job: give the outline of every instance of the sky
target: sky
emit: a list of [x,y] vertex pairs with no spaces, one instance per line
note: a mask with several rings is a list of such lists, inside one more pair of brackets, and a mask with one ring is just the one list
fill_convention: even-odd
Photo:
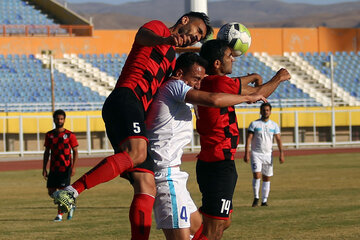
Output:
[[[360,0],[282,0],[282,1],[290,3],[303,3],[320,5],[337,3],[348,2],[360,2]],[[66,2],[71,3],[75,3],[94,2],[99,2],[111,4],[121,4],[126,2],[145,1],[147,0],[66,0]],[[220,0],[208,0],[209,2],[214,1],[222,1]]]

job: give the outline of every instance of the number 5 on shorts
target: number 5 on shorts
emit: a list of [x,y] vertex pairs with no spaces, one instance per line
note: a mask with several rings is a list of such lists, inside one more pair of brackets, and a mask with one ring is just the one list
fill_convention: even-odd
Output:
[[133,122],[133,127],[134,133],[140,133],[141,131],[141,129],[139,125],[139,122]]

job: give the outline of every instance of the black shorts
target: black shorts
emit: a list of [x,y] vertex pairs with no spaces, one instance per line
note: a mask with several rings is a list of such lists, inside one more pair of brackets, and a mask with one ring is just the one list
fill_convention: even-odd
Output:
[[229,161],[207,162],[198,160],[196,166],[197,180],[200,190],[202,194],[202,205],[199,210],[203,214],[209,217],[218,219],[227,220],[233,208],[232,201],[238,175],[237,174],[235,163],[234,161]]
[[[108,137],[116,154],[120,152],[119,146],[125,141],[130,138],[142,138],[148,141],[146,136],[145,113],[142,103],[129,88],[115,88],[105,101],[102,111],[102,116],[105,123],[106,131]],[[151,158],[147,157],[145,161],[128,172],[136,171],[140,171],[153,173],[154,164]]]
[[54,172],[50,171],[47,181],[47,188],[56,188],[58,189],[63,188],[70,185],[71,172],[72,172],[70,167],[64,172]]

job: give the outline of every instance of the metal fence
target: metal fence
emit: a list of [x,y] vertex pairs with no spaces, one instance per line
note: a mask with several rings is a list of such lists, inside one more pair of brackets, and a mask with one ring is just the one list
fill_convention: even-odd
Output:
[[[360,109],[353,109],[351,110],[315,110],[273,111],[271,118],[281,126],[283,143],[286,148],[320,147],[334,147],[347,145],[360,146]],[[53,124],[51,116],[32,115],[20,114],[13,113],[13,116],[0,116],[0,155],[18,155],[22,156],[32,154],[42,154],[44,150],[43,146],[46,132],[53,128]],[[67,116],[65,127],[76,134],[79,142],[79,152],[85,154],[113,153],[112,147],[106,136],[104,124],[100,115],[94,116],[86,115],[84,116]],[[244,148],[246,136],[246,130],[250,122],[259,117],[258,112],[251,111],[245,112],[237,113],[240,138],[239,149]],[[199,137],[195,129],[192,140],[185,150],[189,152],[199,151],[200,147],[199,142]]]

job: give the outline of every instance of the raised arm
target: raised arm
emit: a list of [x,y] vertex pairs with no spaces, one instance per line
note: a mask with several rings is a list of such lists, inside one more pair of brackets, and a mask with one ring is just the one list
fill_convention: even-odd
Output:
[[280,134],[275,134],[274,137],[275,135],[275,139],[277,143],[279,151],[279,161],[281,164],[284,163],[285,159],[284,160],[284,155],[282,143],[281,139]]
[[217,107],[219,108],[231,106],[245,102],[248,103],[253,103],[259,101],[267,102],[267,99],[262,96],[257,94],[247,95],[239,95],[223,93],[214,93],[202,91],[194,89],[190,89],[192,90],[189,90],[185,98],[185,102],[195,104],[193,105],[198,105],[210,107]]
[[[268,97],[274,92],[281,82],[288,80],[290,80],[291,76],[287,70],[283,68],[282,68],[273,76],[271,80],[262,85],[253,87],[246,84],[242,84],[242,94],[247,95],[256,93],[257,94],[263,95],[264,97]],[[240,79],[243,80],[244,76]]]
[[242,86],[243,85],[247,85],[251,83],[253,83],[255,87],[257,87],[261,85],[262,85],[263,80],[262,79],[261,75],[260,75],[256,73],[251,73],[253,74],[249,74],[245,76],[240,77],[241,79]]
[[245,148],[244,161],[245,163],[249,163],[250,159],[250,147],[253,136],[254,135],[253,132],[250,132],[248,131],[245,144]]
[[176,34],[172,34],[171,36],[167,37],[163,37],[146,28],[142,27],[143,28],[140,28],[135,37],[135,42],[140,45],[147,46],[153,46],[165,44],[179,47],[188,45],[191,43],[198,41],[197,37],[192,35]]

